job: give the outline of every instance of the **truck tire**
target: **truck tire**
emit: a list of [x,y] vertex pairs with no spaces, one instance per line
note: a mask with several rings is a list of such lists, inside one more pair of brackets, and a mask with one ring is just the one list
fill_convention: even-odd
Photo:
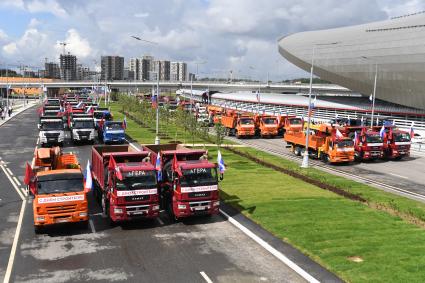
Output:
[[294,153],[296,156],[300,156],[301,154],[301,148],[299,146],[295,146],[294,149]]
[[34,226],[34,231],[36,235],[37,235],[41,234],[43,229],[42,228],[44,227],[38,226]]

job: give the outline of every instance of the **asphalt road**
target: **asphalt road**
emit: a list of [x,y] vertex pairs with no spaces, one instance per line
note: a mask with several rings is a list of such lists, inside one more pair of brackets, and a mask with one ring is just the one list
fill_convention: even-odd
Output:
[[[390,160],[387,161],[381,160],[366,162],[354,162],[350,164],[332,165],[327,165],[332,169],[336,169],[356,176],[360,176],[378,182],[420,194],[425,196],[425,175],[423,169],[425,166],[425,155],[413,152],[412,152],[411,156],[400,161]],[[282,138],[266,139],[237,139],[233,137],[229,137],[230,140],[249,146],[253,146],[268,152],[272,152],[278,155],[288,155],[295,157],[295,156],[286,145]],[[297,161],[301,162],[302,158],[298,156]]]
[[[11,282],[71,282],[92,281],[165,282],[208,282],[203,275],[207,276],[214,282],[305,282],[303,278],[219,215],[209,218],[196,218],[178,223],[171,222],[165,214],[159,220],[132,222],[114,227],[110,227],[102,216],[100,207],[89,194],[90,227],[87,229],[69,225],[48,228],[42,235],[35,235],[33,228],[32,198],[25,200],[25,211],[11,275]],[[0,127],[0,156],[11,171],[22,183],[25,161],[31,161],[38,134],[36,125],[37,117],[34,107]],[[4,276],[14,236],[22,201],[3,172],[0,171],[0,258],[0,280]],[[74,146],[68,143],[65,148],[78,154],[81,164],[85,167],[90,156],[91,145]]]

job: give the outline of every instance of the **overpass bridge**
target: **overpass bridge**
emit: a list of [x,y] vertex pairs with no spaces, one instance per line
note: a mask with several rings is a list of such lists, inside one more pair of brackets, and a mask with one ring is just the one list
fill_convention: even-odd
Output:
[[[188,82],[170,81],[159,81],[160,88],[171,89],[175,89],[188,88],[192,87],[198,89],[208,89],[214,91],[253,91],[260,90],[261,92],[294,93],[308,93],[310,85],[306,84],[263,83],[241,82],[228,83],[213,81],[197,81],[192,83]],[[32,81],[30,82],[0,82],[0,88],[7,88],[7,86],[14,88],[37,88],[46,87],[47,89],[70,88],[78,88],[107,87],[111,89],[116,89],[120,91],[130,90],[138,88],[150,88],[157,85],[157,81],[108,81],[104,82],[84,81],[67,81],[37,82]],[[313,93],[318,94],[330,94],[349,95],[354,93],[351,90],[337,85],[325,84],[314,84],[312,88]]]

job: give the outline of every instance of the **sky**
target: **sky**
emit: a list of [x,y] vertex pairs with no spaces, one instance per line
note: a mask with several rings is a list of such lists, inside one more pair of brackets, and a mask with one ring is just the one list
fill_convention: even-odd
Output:
[[[117,55],[124,56],[127,63],[130,57],[139,57],[143,55],[151,55],[156,58],[174,61],[186,61],[190,72],[197,73],[201,77],[227,77],[232,70],[233,77],[266,80],[268,72],[270,80],[277,81],[308,76],[305,72],[290,63],[278,54],[277,39],[285,35],[305,31],[332,28],[365,23],[417,12],[425,10],[425,0],[261,0],[71,0],[0,0],[0,68],[22,64],[35,67],[42,67],[46,59],[57,62],[63,48],[59,42],[67,42],[66,51],[77,56],[78,63],[99,68],[101,55]],[[155,44],[135,40],[132,35],[154,42]]]

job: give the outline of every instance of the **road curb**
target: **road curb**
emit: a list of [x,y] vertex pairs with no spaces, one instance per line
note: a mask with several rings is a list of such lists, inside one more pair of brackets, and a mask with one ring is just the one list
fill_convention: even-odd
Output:
[[235,208],[222,202],[220,203],[220,213],[226,220],[229,216],[254,234],[273,248],[282,254],[315,279],[321,282],[345,282],[334,274],[291,245],[278,238],[242,214]]

